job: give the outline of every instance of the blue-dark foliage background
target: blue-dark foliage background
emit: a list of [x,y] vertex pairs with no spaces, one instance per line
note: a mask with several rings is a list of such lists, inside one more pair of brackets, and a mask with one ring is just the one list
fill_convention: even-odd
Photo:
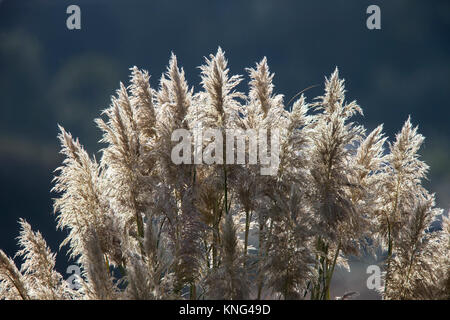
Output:
[[[65,234],[56,230],[52,208],[52,172],[61,163],[56,136],[58,122],[80,139],[90,153],[98,155],[100,133],[92,121],[108,103],[120,81],[127,81],[130,67],[135,65],[150,71],[152,87],[156,87],[172,51],[176,53],[191,85],[199,90],[199,65],[203,63],[203,57],[215,52],[219,45],[226,51],[232,73],[245,74],[245,69],[266,55],[271,69],[275,74],[276,91],[284,94],[286,102],[300,90],[316,84],[321,86],[305,92],[309,99],[321,94],[323,79],[337,66],[345,79],[348,99],[356,99],[364,109],[365,117],[359,119],[370,129],[383,122],[390,138],[399,130],[409,114],[427,138],[421,153],[431,167],[429,188],[437,193],[438,205],[446,209],[450,207],[449,130],[450,108],[450,1],[389,1],[342,0],[286,1],[255,0],[241,1],[175,1],[171,0],[145,1],[86,0],[82,1],[42,0],[0,0],[0,245],[10,256],[16,251],[17,219],[22,216],[43,233],[54,251]],[[338,273],[335,280],[338,284],[335,293],[357,289],[364,291],[364,272],[361,268],[359,277]],[[66,9],[69,4],[77,4],[81,7],[82,29],[69,31],[66,27]],[[372,3],[381,7],[382,30],[366,29],[366,9]],[[58,268],[63,271],[66,264],[65,249],[58,256]],[[376,297],[373,293],[366,293],[360,297]]]

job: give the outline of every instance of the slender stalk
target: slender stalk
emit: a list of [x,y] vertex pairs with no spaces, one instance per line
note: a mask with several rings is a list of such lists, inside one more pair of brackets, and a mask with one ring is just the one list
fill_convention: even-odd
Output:
[[257,300],[261,300],[262,286],[263,286],[262,279],[262,270],[261,272],[262,264],[262,253],[263,247],[262,249],[263,236],[264,224],[260,222],[259,230],[258,257],[258,273],[257,277],[258,281],[257,286]]
[[219,203],[218,205],[213,213],[213,242],[212,246],[213,256],[213,263],[212,267],[215,268],[218,266],[217,255],[218,252],[217,249],[220,238],[219,236],[220,228],[220,223],[222,215],[224,203],[222,201],[222,208],[219,209]]
[[330,298],[330,288],[332,277],[334,273],[335,268],[337,259],[339,255],[341,248],[341,243],[340,241],[336,250],[330,270],[328,273],[327,277],[327,281],[325,289],[326,295],[326,299],[329,300]]
[[[387,293],[389,274],[390,270],[391,260],[393,252],[393,240],[392,235],[391,224],[389,218],[389,216],[387,216],[388,232],[388,254],[387,258],[388,262],[385,278],[385,284],[384,293]],[[401,177],[397,177],[397,181],[395,199],[394,206],[392,211],[392,215],[393,215],[397,212],[399,199],[399,191],[401,183]]]
[[248,246],[248,241],[250,222],[250,213],[248,209],[246,209],[245,212],[246,216],[245,229],[244,248],[244,268],[245,266],[246,261]]
[[190,286],[190,300],[196,300],[196,287],[195,283],[191,283]]
[[225,204],[225,210],[227,216],[229,211],[228,208],[228,194],[227,177],[227,171],[225,163],[223,166],[224,176],[224,194],[225,200],[224,198]]

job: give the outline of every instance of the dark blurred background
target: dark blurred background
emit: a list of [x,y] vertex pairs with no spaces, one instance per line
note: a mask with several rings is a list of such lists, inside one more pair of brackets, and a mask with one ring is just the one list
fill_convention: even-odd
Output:
[[[198,66],[204,62],[203,57],[216,52],[218,45],[225,49],[232,73],[246,74],[244,69],[267,55],[271,71],[275,72],[276,91],[285,95],[286,102],[300,90],[316,84],[321,86],[305,92],[309,100],[322,93],[324,79],[338,66],[342,77],[346,78],[347,100],[356,99],[363,108],[365,116],[359,120],[370,130],[380,123],[384,123],[386,133],[392,138],[409,115],[426,137],[421,153],[432,169],[426,186],[437,194],[438,205],[447,210],[450,206],[450,151],[449,147],[450,91],[450,1],[422,1],[400,0],[383,1],[347,0],[276,1],[266,0],[231,1],[172,1],[126,1],[0,0],[0,247],[13,256],[17,248],[18,218],[23,216],[37,229],[41,231],[55,252],[65,233],[56,230],[51,199],[57,195],[51,193],[53,171],[62,161],[56,139],[58,122],[79,138],[89,152],[98,156],[100,133],[92,121],[108,104],[120,81],[128,82],[129,68],[135,65],[150,71],[152,87],[156,87],[172,51],[178,56],[179,62],[185,69],[189,83],[197,90],[200,80]],[[372,262],[362,259],[354,262],[352,272],[339,271],[335,278],[335,296],[354,289],[361,292],[360,298],[377,298],[376,294],[365,289],[365,267]],[[66,26],[66,7],[75,3],[81,7],[81,30],[68,30]],[[366,9],[371,3],[381,7],[381,30],[368,30],[366,26]],[[63,248],[58,254],[57,267],[64,273],[67,262],[66,252]],[[239,89],[247,91],[246,83]]]

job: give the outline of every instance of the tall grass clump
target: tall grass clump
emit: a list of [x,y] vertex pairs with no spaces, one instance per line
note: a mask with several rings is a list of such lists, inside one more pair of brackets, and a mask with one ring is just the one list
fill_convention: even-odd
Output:
[[[0,249],[0,299],[333,299],[329,292],[336,267],[348,267],[348,257],[383,250],[383,287],[379,290],[384,299],[450,299],[450,225],[448,216],[441,219],[442,210],[435,208],[434,196],[422,186],[429,167],[417,155],[424,139],[408,118],[393,142],[388,142],[381,125],[369,132],[354,120],[355,115],[362,115],[363,111],[356,101],[346,102],[344,83],[336,69],[325,81],[324,94],[309,102],[303,94],[291,106],[275,89],[266,58],[247,70],[250,77],[248,95],[236,90],[244,77],[230,74],[224,52],[219,48],[216,54],[209,56],[201,68],[201,91],[195,92],[188,84],[175,56],[171,56],[169,64],[157,87],[150,86],[149,72],[133,67],[129,86],[121,83],[109,106],[95,122],[103,133],[101,155],[98,160],[88,154],[78,140],[62,127],[58,136],[65,160],[56,171],[53,191],[58,194],[54,206],[58,228],[68,232],[61,246],[67,246],[71,258],[82,270],[76,287],[70,285],[55,269],[55,257],[39,232],[34,232],[25,220],[20,220],[19,250],[16,256],[24,259],[20,268]],[[218,141],[226,141],[227,129],[264,130],[270,138],[279,137],[278,144],[271,142],[266,152],[279,148],[278,166],[272,174],[261,175],[267,164],[259,158],[256,162],[248,161],[254,151],[249,139],[245,140],[246,162],[237,164],[228,164],[229,150],[213,148]],[[218,135],[191,141],[195,156],[207,149],[218,162],[175,164],[171,157],[177,144],[172,135],[177,128],[194,132],[200,128],[217,128]],[[441,228],[431,230],[429,226],[442,219]]]

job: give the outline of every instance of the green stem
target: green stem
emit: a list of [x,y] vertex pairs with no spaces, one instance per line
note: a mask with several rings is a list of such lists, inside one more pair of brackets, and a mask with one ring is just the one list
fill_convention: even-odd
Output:
[[196,300],[196,287],[195,283],[191,283],[190,288],[190,300]]
[[244,249],[244,268],[245,266],[247,254],[248,244],[249,229],[250,223],[250,213],[248,209],[245,210],[246,217],[245,228],[245,232]]
[[263,246],[262,248],[263,237],[263,233],[264,225],[265,224],[260,221],[259,231],[258,256],[258,276],[257,274],[258,283],[257,300],[261,300],[262,288],[263,285],[262,280],[262,269],[261,271],[262,265],[262,254]]
[[391,260],[393,249],[393,241],[391,235],[391,228],[389,218],[387,218],[388,230],[388,252],[387,261],[388,263],[385,278],[385,283],[384,292],[385,294],[387,293],[389,274],[390,270]]
[[329,300],[330,298],[330,288],[332,277],[334,273],[335,268],[337,259],[339,255],[341,248],[341,242],[339,242],[332,264],[327,276],[327,281],[325,290],[326,294],[326,299]]
[[225,206],[225,210],[227,216],[229,211],[228,208],[228,198],[227,175],[227,171],[225,163],[223,166],[224,176],[224,188]]

